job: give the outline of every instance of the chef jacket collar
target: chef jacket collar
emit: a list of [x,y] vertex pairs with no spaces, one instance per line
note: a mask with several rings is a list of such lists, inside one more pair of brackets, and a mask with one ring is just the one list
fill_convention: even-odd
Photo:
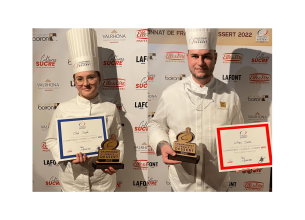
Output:
[[203,86],[205,87],[200,87],[200,85],[194,81],[193,77],[192,76],[191,74],[189,77],[189,82],[191,83],[186,83],[186,87],[185,88],[195,94],[197,93],[198,94],[207,95],[208,91],[208,88],[213,84],[214,80],[215,80],[213,76],[212,77],[210,81],[209,83],[208,81],[208,83]]
[[78,95],[77,96],[77,100],[78,104],[85,106],[91,105],[92,104],[96,104],[102,101],[101,100],[99,93],[98,95],[97,93],[97,96],[95,98],[88,100]]

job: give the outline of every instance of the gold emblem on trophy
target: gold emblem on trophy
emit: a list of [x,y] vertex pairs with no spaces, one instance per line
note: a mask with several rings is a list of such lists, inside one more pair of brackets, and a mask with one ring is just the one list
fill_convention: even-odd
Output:
[[107,139],[102,142],[101,147],[103,149],[99,149],[98,158],[98,160],[97,161],[92,163],[93,167],[96,169],[107,169],[110,167],[111,167],[117,170],[118,169],[124,169],[124,164],[120,163],[119,164],[120,156],[120,150],[115,150],[119,144],[117,140],[116,141],[116,136],[113,134],[112,134],[110,139]]
[[174,142],[173,150],[176,152],[176,156],[168,155],[168,159],[180,161],[185,162],[198,164],[200,157],[200,156],[195,154],[196,150],[196,144],[192,143],[190,143],[193,139],[194,141],[195,135],[190,131],[192,130],[188,127],[187,126],[186,131],[182,132],[179,133],[176,137],[177,141]]

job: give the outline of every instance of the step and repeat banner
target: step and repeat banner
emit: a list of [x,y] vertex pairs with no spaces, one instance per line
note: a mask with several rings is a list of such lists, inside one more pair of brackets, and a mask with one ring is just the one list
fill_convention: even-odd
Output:
[[[170,182],[168,178],[168,166],[163,163],[161,157],[157,157],[147,141],[147,124],[154,115],[159,98],[166,87],[190,75],[186,58],[187,48],[184,29],[152,29],[142,28],[112,29],[96,28],[102,81],[99,91],[103,99],[116,104],[120,114],[123,131],[125,149],[124,158],[125,169],[117,171],[117,186],[116,191],[135,192],[170,192]],[[58,178],[59,167],[52,156],[44,141],[48,131],[50,121],[55,109],[61,103],[76,97],[77,91],[73,82],[73,76],[66,36],[68,29],[33,29],[33,160],[33,192],[59,192],[61,188]],[[219,29],[217,48],[218,57],[214,72],[214,76],[233,87],[240,96],[245,123],[266,122],[271,122],[272,78],[272,54],[271,50],[272,40],[272,29]],[[231,171],[231,181],[229,191],[269,191],[270,167],[251,174],[235,173]]]
[[[217,44],[216,50],[218,54],[217,61],[214,72],[215,77],[233,87],[240,97],[243,115],[245,123],[266,122],[271,122],[272,80],[272,29],[219,29]],[[148,29],[148,120],[152,118],[157,108],[159,98],[164,90],[170,85],[189,76],[190,74],[186,55],[188,51],[186,41],[184,29]],[[257,173],[239,173],[231,172],[231,179],[229,191],[269,191],[270,173],[270,168],[258,169]],[[148,161],[152,161],[159,166],[148,169],[149,178],[156,180],[156,187],[148,189],[151,191],[170,191],[170,182],[168,178],[168,167],[162,162],[162,158],[152,154],[148,156]]]
[[[116,191],[147,191],[148,175],[147,165],[149,166],[147,159],[148,155],[147,130],[147,110],[148,106],[147,95],[148,90],[147,85],[147,28],[134,28],[130,29],[96,29],[102,81],[99,91],[103,100],[106,100],[116,104],[119,111],[122,125],[125,148],[124,159],[125,169],[117,171],[117,186]],[[33,191],[37,192],[54,191],[60,191],[61,187],[58,178],[59,168],[52,156],[44,141],[48,131],[50,121],[54,111],[60,103],[64,102],[76,97],[78,93],[73,81],[73,76],[66,36],[67,29],[33,29]]]

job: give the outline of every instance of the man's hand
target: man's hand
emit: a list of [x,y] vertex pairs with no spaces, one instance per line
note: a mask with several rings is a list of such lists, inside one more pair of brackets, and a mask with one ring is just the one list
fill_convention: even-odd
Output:
[[74,164],[84,163],[86,160],[91,159],[85,155],[87,154],[82,155],[81,151],[80,153],[77,153],[76,155],[76,159],[71,162]]
[[164,163],[167,164],[178,164],[182,163],[181,161],[169,160],[168,157],[169,154],[173,156],[177,155],[176,154],[175,150],[174,152],[173,149],[167,144],[166,144],[162,146],[161,149],[162,158]]
[[106,173],[110,175],[111,175],[117,172],[116,171],[114,168],[110,167],[108,168],[110,169],[106,169],[102,171]]
[[[246,169],[242,169],[242,173],[246,173],[246,172],[250,174],[251,173],[253,172],[251,171],[256,172],[256,168],[251,169],[247,168]],[[236,170],[236,173],[239,173],[239,170]]]

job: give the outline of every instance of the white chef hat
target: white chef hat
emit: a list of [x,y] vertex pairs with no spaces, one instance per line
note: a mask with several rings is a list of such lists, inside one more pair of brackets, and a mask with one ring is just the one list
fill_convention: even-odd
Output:
[[84,71],[99,71],[99,63],[98,52],[96,32],[94,29],[90,28],[74,28],[66,32],[71,62],[73,70],[73,74]]
[[205,49],[214,50],[216,49],[216,45],[218,34],[218,29],[206,28],[186,28],[185,30],[186,34],[186,38],[188,47],[188,50],[199,49]]

